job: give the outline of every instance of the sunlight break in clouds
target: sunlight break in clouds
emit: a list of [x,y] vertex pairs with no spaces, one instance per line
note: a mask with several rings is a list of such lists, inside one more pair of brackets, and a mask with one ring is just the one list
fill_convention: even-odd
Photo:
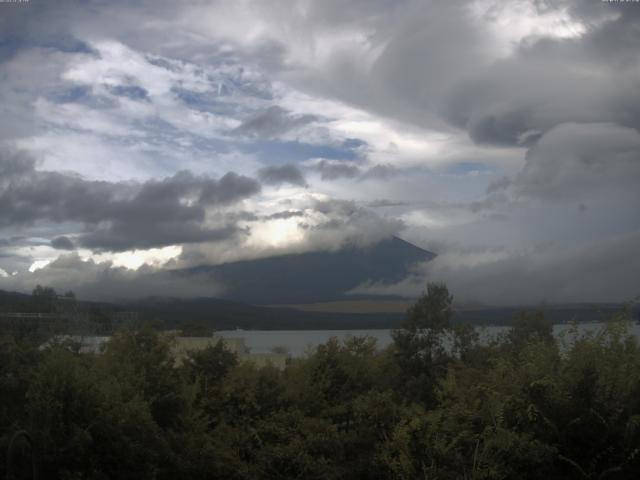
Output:
[[507,2],[492,0],[476,0],[469,5],[470,10],[477,21],[486,24],[497,41],[497,48],[504,56],[512,54],[522,41],[531,41],[542,38],[569,39],[576,38],[586,33],[587,29],[585,25],[571,16],[566,5],[556,9],[543,2],[532,2],[525,0],[518,0]]
[[115,267],[123,267],[132,270],[136,270],[145,265],[157,267],[161,267],[171,260],[177,258],[182,252],[182,246],[169,246],[161,248],[154,248],[146,250],[136,250],[114,253],[109,253],[93,254],[89,251],[85,251],[81,250],[79,253],[84,260],[91,259],[97,263],[109,262]]

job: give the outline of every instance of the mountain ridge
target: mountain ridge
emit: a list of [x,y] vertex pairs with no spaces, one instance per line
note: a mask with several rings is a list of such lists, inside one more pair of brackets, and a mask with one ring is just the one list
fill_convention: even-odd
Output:
[[[203,275],[224,286],[226,290],[218,298],[260,305],[269,305],[322,302],[361,298],[367,296],[347,295],[349,291],[366,282],[396,283],[406,278],[415,264],[433,259],[437,255],[394,236],[371,245],[360,247],[351,245],[335,251],[319,251],[281,255],[251,260],[243,260],[211,266],[199,266],[173,272],[178,275]],[[393,295],[388,298],[399,298]]]

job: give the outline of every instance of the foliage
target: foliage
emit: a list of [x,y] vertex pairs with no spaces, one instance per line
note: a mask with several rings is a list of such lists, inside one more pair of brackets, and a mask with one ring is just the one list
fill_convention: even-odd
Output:
[[400,327],[392,333],[395,345],[395,355],[402,374],[399,378],[411,398],[431,406],[435,404],[435,394],[438,380],[446,370],[447,356],[444,340],[451,332],[452,304],[453,298],[445,285],[431,283],[427,285],[427,290],[407,312],[407,317]]
[[480,342],[477,331],[467,326],[451,324],[451,296],[444,285],[429,285],[425,294],[408,313],[406,321],[394,334],[395,343],[386,350],[377,349],[373,338],[332,339],[303,358],[293,359],[284,371],[242,363],[220,343],[189,355],[178,365],[173,357],[171,339],[148,327],[118,332],[102,355],[81,355],[65,344],[54,344],[42,351],[7,335],[0,338],[0,446],[5,452],[10,436],[18,430],[28,430],[37,447],[41,478],[82,479],[418,479],[486,479],[637,478],[640,474],[640,348],[622,318],[605,325],[598,333],[582,334],[576,326],[558,340],[542,314],[524,314],[514,320],[513,328],[495,340]]

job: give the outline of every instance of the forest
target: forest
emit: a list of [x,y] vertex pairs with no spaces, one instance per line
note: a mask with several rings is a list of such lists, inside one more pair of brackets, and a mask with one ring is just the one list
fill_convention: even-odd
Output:
[[630,331],[630,314],[623,309],[594,333],[580,333],[576,327],[558,339],[552,335],[551,322],[535,311],[515,317],[508,332],[483,342],[473,326],[452,322],[452,297],[444,284],[430,284],[393,333],[393,345],[380,350],[369,336],[325,343],[303,358],[292,358],[284,370],[242,363],[220,343],[192,354],[178,366],[171,354],[171,339],[149,326],[119,330],[100,355],[79,354],[73,344],[56,344],[42,350],[32,338],[5,331],[0,338],[0,474],[9,478],[76,479],[419,479],[615,479],[640,478],[640,347]]

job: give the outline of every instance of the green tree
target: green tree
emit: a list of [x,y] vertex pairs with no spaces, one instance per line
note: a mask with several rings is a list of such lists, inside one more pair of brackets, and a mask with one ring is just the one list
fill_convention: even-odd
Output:
[[56,310],[58,296],[55,290],[51,287],[44,287],[38,284],[32,291],[32,295],[35,304],[35,308],[40,312],[48,313],[53,312]]
[[162,427],[176,427],[181,420],[181,414],[185,406],[185,400],[182,394],[181,382],[179,372],[174,366],[175,360],[171,352],[171,338],[161,335],[149,326],[145,326],[137,330],[124,330],[116,334],[109,342],[103,356],[100,359],[107,373],[128,383],[132,384],[150,405],[154,420]]
[[452,303],[453,297],[444,284],[428,283],[426,291],[408,311],[407,316],[399,328],[392,332],[395,349],[396,358],[401,370],[403,386],[409,394],[410,398],[418,400],[429,406],[433,406],[436,399],[435,395],[438,379],[445,373],[448,356],[445,349],[445,342],[451,334]]
[[543,312],[521,312],[513,321],[507,337],[508,341],[516,351],[521,349],[528,343],[535,342],[554,343],[555,339],[553,335],[553,326],[552,322],[546,319]]

